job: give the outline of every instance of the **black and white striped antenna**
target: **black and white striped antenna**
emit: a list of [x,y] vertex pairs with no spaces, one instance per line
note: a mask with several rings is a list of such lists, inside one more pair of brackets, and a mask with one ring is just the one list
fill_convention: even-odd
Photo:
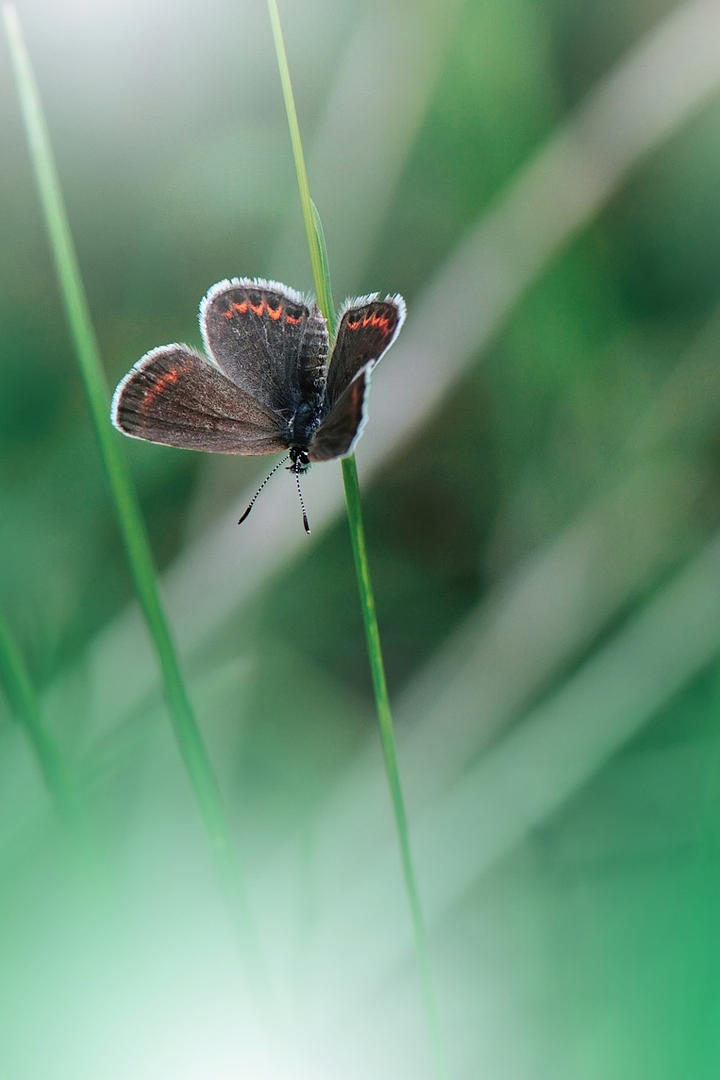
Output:
[[274,466],[262,482],[250,502],[247,508],[237,523],[242,524],[246,519],[252,510],[253,506],[261,492],[269,480],[274,474],[289,458],[289,454],[287,454]]
[[303,523],[306,533],[309,535],[311,531],[300,486],[299,476],[299,472],[295,471],[295,476],[298,494],[302,511]]

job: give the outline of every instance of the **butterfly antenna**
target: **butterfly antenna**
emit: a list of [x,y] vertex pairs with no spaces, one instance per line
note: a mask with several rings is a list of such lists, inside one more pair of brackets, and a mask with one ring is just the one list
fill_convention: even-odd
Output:
[[272,469],[264,479],[251,500],[247,508],[237,523],[242,524],[250,513],[256,500],[267,483],[272,476],[289,458],[289,454],[283,457]]
[[307,534],[309,535],[311,531],[306,511],[299,480],[299,473],[296,472],[295,475],[298,494],[301,507],[304,527]]

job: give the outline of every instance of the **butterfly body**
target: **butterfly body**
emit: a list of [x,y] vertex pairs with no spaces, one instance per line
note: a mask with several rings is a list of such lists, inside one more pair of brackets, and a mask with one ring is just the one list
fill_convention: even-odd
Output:
[[288,440],[291,449],[295,448],[307,450],[314,434],[320,424],[323,417],[321,405],[302,400],[291,418],[288,430]]
[[200,326],[207,357],[185,345],[173,344],[148,351],[118,385],[112,402],[111,421],[124,434],[160,444],[203,451],[247,455],[288,452],[295,476],[309,469],[310,463],[341,457],[351,453],[365,426],[371,370],[395,339],[405,318],[405,303],[399,295],[380,298],[378,294],[355,298],[343,305],[331,351],[326,322],[316,304],[279,282],[245,278],[221,281],[210,289],[200,304]]

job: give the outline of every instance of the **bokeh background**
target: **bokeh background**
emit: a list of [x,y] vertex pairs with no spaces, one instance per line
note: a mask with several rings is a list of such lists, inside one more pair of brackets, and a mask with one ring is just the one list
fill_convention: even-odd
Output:
[[[283,0],[281,11],[315,200],[324,219],[335,298],[376,290],[404,293],[409,321],[373,379],[371,419],[357,452],[373,576],[450,1075],[465,1080],[596,1080],[717,1076],[720,1068],[718,769],[720,284],[720,6],[715,2],[478,0]],[[277,476],[241,530],[235,524],[267,461],[203,456],[125,440],[192,696],[228,805],[268,986],[259,989],[225,908],[164,706],[153,650],[136,604],[72,349],[38,202],[5,45],[0,70],[2,185],[0,425],[0,607],[29,671],[47,725],[82,802],[84,840],[63,837],[25,731],[0,689],[0,1071],[6,1079],[431,1077],[432,1073],[336,465],[314,468],[304,487],[314,534],[306,538],[289,477]],[[197,303],[212,282],[231,275],[260,275],[311,288],[289,142],[265,5],[258,0],[99,3],[25,0],[18,5],[41,90],[109,384],[151,346],[178,340],[198,345]]]

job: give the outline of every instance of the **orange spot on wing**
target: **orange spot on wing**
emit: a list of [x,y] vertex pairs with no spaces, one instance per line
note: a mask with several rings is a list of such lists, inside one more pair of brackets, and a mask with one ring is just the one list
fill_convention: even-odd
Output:
[[299,317],[295,317],[289,314],[285,314],[285,321],[290,324],[295,325],[303,321],[304,316],[302,313]]
[[247,313],[248,303],[246,300],[241,302],[232,302],[230,306],[223,314],[225,318],[229,320],[232,319],[235,313],[242,314]]
[[259,305],[253,305],[251,301],[249,304],[250,309],[256,316],[262,316],[264,309],[264,300],[261,299]]
[[371,327],[380,330],[383,335],[388,335],[391,331],[390,319],[386,315],[375,313],[371,311],[357,320],[347,320],[347,327],[351,330],[365,329]]
[[267,312],[270,318],[274,321],[278,321],[282,314],[283,309],[280,303],[276,308],[272,308],[268,302],[267,308]]
[[166,390],[168,386],[177,383],[179,376],[179,370],[175,368],[168,371],[158,378],[154,384],[146,389],[143,400],[145,405],[149,405],[161,394]]

